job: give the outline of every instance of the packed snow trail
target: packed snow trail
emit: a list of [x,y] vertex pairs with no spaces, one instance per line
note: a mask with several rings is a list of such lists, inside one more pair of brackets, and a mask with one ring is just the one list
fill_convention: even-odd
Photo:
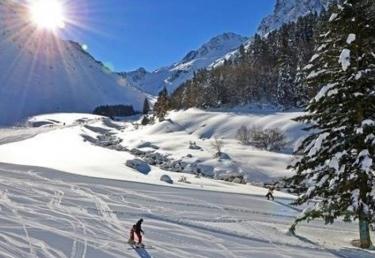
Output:
[[[82,257],[92,258],[121,257],[369,257],[373,254],[351,248],[332,250],[322,246],[323,241],[335,245],[338,236],[342,242],[342,236],[355,237],[356,231],[355,225],[338,224],[334,226],[325,226],[319,222],[302,226],[300,231],[311,243],[286,234],[287,229],[297,212],[289,207],[287,199],[279,199],[275,202],[267,201],[262,197],[257,196],[212,192],[166,187],[120,181],[83,177],[49,169],[3,164],[0,164],[0,257],[67,257],[71,258]],[[140,217],[144,217],[145,244],[153,247],[145,250],[133,250],[127,243],[130,228]],[[314,243],[321,240],[321,244]]]

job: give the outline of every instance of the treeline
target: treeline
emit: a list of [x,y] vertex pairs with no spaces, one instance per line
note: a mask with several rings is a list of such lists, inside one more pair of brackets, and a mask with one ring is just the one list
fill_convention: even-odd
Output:
[[266,38],[255,35],[252,42],[248,48],[242,46],[239,51],[239,55],[233,60],[225,61],[224,65],[211,70],[202,70],[196,73],[193,79],[188,81],[179,87],[172,95],[170,101],[170,109],[184,109],[192,107],[208,108],[224,105],[236,105],[256,102],[261,103],[269,103],[277,105],[281,105],[285,108],[297,107],[302,105],[315,95],[318,89],[305,87],[302,82],[306,76],[303,69],[308,63],[313,54],[316,39],[319,34],[320,23],[326,19],[326,14],[319,15],[313,14],[299,18],[296,22],[285,25],[278,30],[270,33]]
[[94,109],[93,114],[110,117],[114,117],[119,116],[117,117],[131,116],[136,114],[136,113],[133,108],[133,106],[127,105],[103,105],[105,106],[100,106]]

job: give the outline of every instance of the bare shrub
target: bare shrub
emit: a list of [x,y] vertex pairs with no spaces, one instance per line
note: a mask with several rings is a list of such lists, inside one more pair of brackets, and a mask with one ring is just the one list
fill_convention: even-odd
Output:
[[220,157],[222,153],[222,150],[221,152],[223,145],[224,147],[224,142],[217,137],[215,137],[213,142],[211,144],[214,149],[215,147],[216,152],[215,156]]
[[236,137],[242,144],[247,145],[253,145],[258,148],[267,150],[272,151],[279,151],[283,149],[287,144],[286,140],[286,136],[278,129],[262,129],[255,127],[249,128],[243,125],[239,128],[237,132]]
[[239,140],[242,144],[246,145],[249,145],[251,142],[251,138],[250,129],[249,129],[244,125],[243,125],[237,130],[236,139]]
[[271,151],[279,151],[283,149],[286,145],[287,144],[286,140],[286,136],[278,129],[266,129],[264,130],[254,127],[250,129],[250,134],[251,140],[254,145],[259,148],[264,149]]

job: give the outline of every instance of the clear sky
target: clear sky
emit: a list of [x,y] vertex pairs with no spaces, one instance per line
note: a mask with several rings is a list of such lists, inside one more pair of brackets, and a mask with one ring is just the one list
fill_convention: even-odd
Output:
[[170,64],[179,60],[189,51],[197,48],[212,37],[225,32],[233,32],[247,36],[253,35],[261,19],[272,11],[274,4],[274,0],[70,0],[67,9],[75,24],[80,28],[69,24],[65,29],[70,39],[76,40],[88,46],[88,51],[97,59],[111,65],[115,71],[129,71],[141,67],[151,70]]

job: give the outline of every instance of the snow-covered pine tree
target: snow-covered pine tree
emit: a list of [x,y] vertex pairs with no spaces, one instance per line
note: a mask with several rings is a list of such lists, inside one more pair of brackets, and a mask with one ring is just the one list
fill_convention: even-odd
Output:
[[[296,171],[296,175],[286,180],[290,187],[308,190],[299,196],[295,203],[299,205],[304,204],[309,205],[291,228],[293,232],[298,222],[318,218],[324,218],[327,223],[333,223],[336,218],[342,218],[349,220],[359,220],[360,234],[360,247],[369,248],[371,244],[369,229],[369,224],[374,222],[375,210],[375,73],[375,2],[371,0],[345,0],[331,8],[332,14],[326,24],[325,31],[322,31],[316,48],[316,53],[312,58],[308,68],[309,72],[306,83],[312,87],[322,87],[319,93],[307,106],[307,114],[298,119],[309,124],[310,136],[306,138],[300,147],[299,152],[304,154],[290,167]],[[318,200],[317,204],[308,203],[311,199]]]
[[296,70],[296,75],[294,81],[294,89],[295,91],[294,102],[297,107],[302,107],[304,103],[307,103],[306,99],[307,97],[307,91],[304,86],[304,79],[306,75],[304,71],[303,67],[298,66]]

